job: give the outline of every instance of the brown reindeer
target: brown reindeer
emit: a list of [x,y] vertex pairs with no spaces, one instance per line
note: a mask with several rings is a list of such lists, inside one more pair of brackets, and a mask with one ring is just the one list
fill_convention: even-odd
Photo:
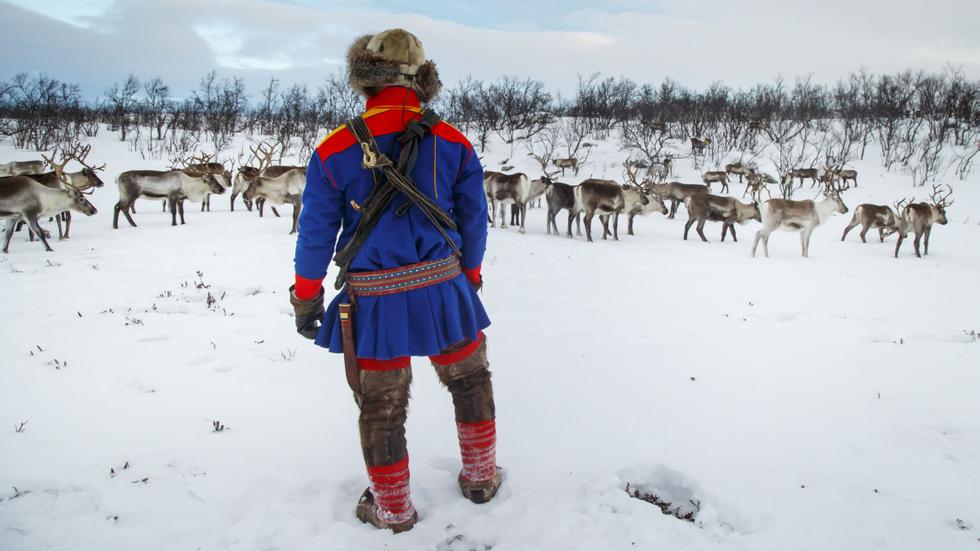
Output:
[[523,173],[505,174],[494,172],[484,172],[484,187],[491,205],[491,224],[493,228],[498,208],[500,209],[500,220],[502,229],[507,229],[507,205],[513,204],[518,206],[520,213],[520,233],[525,233],[526,207],[527,198],[529,197],[531,185],[527,175]]
[[564,183],[553,181],[549,181],[545,195],[547,207],[547,233],[551,236],[553,228],[556,236],[560,235],[556,222],[556,217],[559,212],[564,209],[568,209],[568,222],[567,237],[571,238],[573,237],[571,229],[573,218],[576,222],[578,235],[582,236],[581,225],[581,217],[580,213],[576,208],[575,191],[575,187]]
[[[51,188],[63,188],[63,178],[67,179],[67,183],[81,192],[85,192],[91,189],[103,187],[104,183],[96,172],[104,170],[106,165],[93,166],[86,163],[86,159],[91,149],[91,145],[82,146],[77,143],[71,149],[65,148],[60,148],[61,163],[52,160],[59,155],[59,148],[54,149],[51,160],[42,154],[47,163],[54,169],[50,172],[27,175],[32,179]],[[59,240],[70,238],[71,209],[54,216],[58,228]],[[82,170],[74,172],[65,172],[64,167],[73,160],[82,165]]]
[[[208,193],[222,194],[225,188],[216,180],[215,173],[206,170],[202,176],[193,176],[182,170],[155,171],[151,170],[135,170],[121,173],[117,178],[116,182],[119,189],[120,198],[114,208],[113,227],[118,229],[118,217],[121,212],[132,226],[137,227],[129,211],[137,199],[142,197],[167,201],[172,217],[172,226],[176,226],[176,216],[180,214],[181,224],[185,224],[183,204],[185,199],[193,201],[203,201]],[[203,155],[201,157],[192,159],[197,164],[206,165],[210,164],[210,158]]]
[[97,210],[80,191],[69,184],[68,179],[62,175],[62,186],[56,188],[48,187],[26,176],[0,177],[0,220],[5,221],[3,253],[7,253],[10,241],[17,223],[22,220],[27,224],[32,232],[37,235],[47,251],[53,251],[47,241],[48,233],[38,225],[38,218],[59,214],[69,209],[76,210],[90,216],[95,214]]
[[573,173],[577,176],[579,170],[577,158],[567,158],[563,159],[553,159],[552,162],[553,165],[561,170],[562,177],[565,175],[565,169],[569,168],[573,169]]
[[671,205],[668,219],[673,219],[680,204],[683,204],[684,200],[692,195],[700,193],[707,193],[711,190],[705,185],[695,184],[685,184],[678,182],[671,182],[667,184],[659,184],[651,183],[647,184],[650,189],[664,200],[671,200]]
[[[905,210],[905,217],[915,234],[914,247],[916,256],[921,258],[920,249],[920,241],[924,235],[925,241],[923,254],[928,255],[930,237],[932,226],[937,223],[943,225],[948,223],[946,209],[954,203],[949,199],[953,192],[952,188],[948,185],[944,187],[934,183],[931,195],[932,204],[925,202],[909,204]],[[896,248],[896,258],[902,241],[901,236]]]
[[[660,196],[644,183],[637,183],[635,176],[630,166],[626,163],[626,170],[628,185],[624,187],[624,210],[627,214],[628,220],[628,235],[634,235],[633,228],[634,218],[638,215],[645,215],[655,212],[666,215],[668,210]],[[604,225],[608,225],[605,219]]]
[[802,168],[800,169],[793,169],[788,172],[788,176],[791,182],[793,178],[798,178],[800,186],[802,187],[804,179],[812,179],[811,187],[817,186],[821,181],[818,168]]
[[886,205],[862,204],[855,208],[854,216],[844,230],[840,241],[844,241],[848,233],[854,228],[861,224],[862,230],[859,235],[863,243],[867,243],[866,235],[869,230],[877,228],[881,243],[887,237],[894,233],[899,233],[899,242],[907,236],[907,221],[904,215],[905,206],[911,200],[903,199],[895,204],[895,210]]
[[769,198],[771,198],[771,192],[769,192],[767,184],[772,180],[765,174],[751,170],[746,179],[746,187],[742,197],[748,195],[754,203],[762,203],[761,192],[765,190]]
[[733,240],[737,242],[734,223],[745,224],[751,220],[762,221],[758,203],[745,204],[731,197],[725,197],[708,194],[697,194],[687,198],[685,202],[689,215],[689,219],[685,225],[684,234],[684,239],[688,240],[688,233],[692,225],[697,222],[696,230],[703,242],[708,242],[703,232],[703,227],[707,221],[723,222],[721,241],[725,241],[726,233],[730,231]]
[[747,176],[754,172],[752,168],[745,165],[741,162],[729,164],[725,165],[725,172],[729,175],[733,174],[737,174],[739,178],[739,183],[743,183],[743,176]]
[[[591,221],[597,212],[600,216],[614,216],[613,238],[618,241],[618,221],[619,215],[625,208],[624,190],[619,184],[611,180],[587,179],[574,189],[576,204],[576,210],[584,213],[584,218],[587,240],[592,243],[591,230]],[[607,239],[608,225],[607,220],[603,222],[605,229],[603,239]]]
[[692,153],[697,154],[703,153],[704,149],[712,142],[709,138],[701,138],[691,137],[690,140],[691,145]]
[[703,174],[703,181],[710,191],[711,182],[718,182],[722,185],[721,191],[727,193],[728,191],[728,187],[727,172],[723,171],[708,171]]
[[45,167],[45,161],[38,161],[16,161],[5,163],[0,163],[0,177],[5,177],[21,175],[39,174],[43,172]]
[[811,200],[797,201],[782,199],[770,199],[760,208],[763,227],[756,234],[751,254],[754,258],[758,244],[761,240],[764,246],[765,256],[768,257],[768,240],[771,233],[776,230],[780,230],[800,233],[802,253],[803,257],[808,257],[808,253],[810,237],[815,228],[824,222],[834,213],[846,214],[848,209],[841,199],[841,194],[847,187],[830,187],[824,194],[824,200],[817,202]]

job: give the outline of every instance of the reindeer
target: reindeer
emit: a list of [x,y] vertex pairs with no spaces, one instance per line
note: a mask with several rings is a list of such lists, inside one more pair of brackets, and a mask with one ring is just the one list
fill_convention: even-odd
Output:
[[[206,164],[189,164],[182,170],[190,176],[202,176],[206,173],[212,174],[218,183],[226,190],[230,188],[232,184],[232,178],[231,173],[223,163],[214,162],[210,162]],[[210,197],[211,193],[208,193],[202,202],[201,207],[201,212],[210,212]]]
[[[954,203],[949,198],[953,192],[952,188],[946,184],[945,194],[942,186],[934,183],[931,195],[932,204],[925,202],[908,204],[905,209],[905,216],[908,224],[915,233],[914,245],[916,256],[921,258],[919,245],[921,238],[925,237],[924,254],[928,256],[929,242],[932,226],[937,223],[943,225],[948,223],[946,209]],[[894,255],[897,257],[902,240],[901,235]]]
[[854,188],[858,187],[857,182],[857,171],[850,169],[832,169],[828,171],[829,173],[829,179],[836,182],[838,180],[846,184],[849,179],[854,183]]
[[710,186],[712,182],[718,182],[722,184],[721,192],[728,192],[728,187],[727,172],[723,171],[710,171],[703,174],[703,181],[710,191]]
[[683,203],[686,198],[697,193],[707,193],[711,190],[705,185],[693,184],[685,184],[678,182],[673,182],[666,184],[661,184],[651,183],[647,185],[653,192],[657,194],[664,200],[671,200],[671,205],[668,219],[674,219],[679,205]]
[[707,221],[723,222],[721,241],[725,241],[726,233],[730,231],[734,241],[737,241],[734,223],[745,224],[751,220],[762,221],[758,203],[745,204],[731,197],[725,197],[708,194],[697,194],[689,197],[684,202],[689,214],[689,219],[685,225],[684,234],[684,240],[688,240],[688,233],[692,225],[697,222],[696,230],[703,242],[708,242],[703,232],[703,227]]
[[5,221],[3,253],[7,254],[10,241],[17,223],[23,220],[34,234],[38,235],[47,252],[54,251],[47,242],[48,232],[41,228],[38,222],[39,217],[52,216],[68,210],[76,210],[91,217],[98,211],[85,197],[81,192],[70,184],[68,177],[56,169],[63,186],[56,188],[48,187],[26,176],[0,177],[0,219]]
[[820,181],[819,172],[817,168],[802,168],[800,169],[792,169],[787,174],[790,183],[797,177],[800,181],[800,185],[802,188],[804,179],[812,179],[811,187],[817,186]]
[[[132,226],[137,227],[130,213],[130,209],[139,197],[167,200],[172,217],[172,226],[177,226],[176,219],[179,210],[182,225],[185,224],[184,216],[183,201],[189,199],[196,202],[204,199],[208,193],[222,194],[224,189],[215,177],[215,173],[207,170],[200,176],[193,176],[182,170],[171,169],[166,171],[143,170],[125,171],[118,176],[116,181],[121,197],[114,207],[113,228],[118,229],[118,219],[121,212]],[[202,157],[192,159],[202,165],[209,165],[210,158],[202,155]]]
[[252,148],[253,154],[260,160],[259,173],[243,193],[243,200],[255,200],[261,214],[261,206],[259,201],[267,201],[273,204],[293,204],[293,219],[290,234],[296,233],[298,228],[298,220],[302,207],[302,196],[306,183],[306,167],[295,167],[284,170],[276,176],[271,175],[277,171],[269,171],[274,167],[270,166],[275,146],[265,148],[263,144],[259,144],[256,148]]
[[[246,190],[251,183],[259,174],[258,168],[252,166],[240,165],[235,176],[230,195],[230,210],[234,212],[235,201],[238,196]],[[245,205],[248,211],[252,211],[252,201],[245,201]]]
[[[69,151],[65,148],[61,149],[62,162],[58,163],[53,160],[57,155],[59,151],[56,147],[51,159],[42,155],[48,165],[54,169],[50,172],[27,175],[32,179],[50,188],[63,188],[63,178],[67,180],[68,184],[81,192],[105,186],[96,172],[105,170],[105,164],[97,166],[88,165],[85,161],[91,149],[91,145],[83,146],[77,143]],[[54,216],[58,228],[59,240],[69,238],[71,218],[71,211],[67,210]],[[82,165],[82,170],[74,172],[64,172],[65,167],[72,159]],[[62,231],[62,221],[64,221],[64,231]]]
[[743,183],[743,176],[747,176],[754,172],[753,168],[747,166],[741,162],[736,162],[738,163],[726,164],[725,169],[726,175],[737,174],[739,178],[739,183]]
[[704,149],[712,142],[709,138],[700,138],[692,137],[690,138],[692,153],[697,154],[703,153]]
[[562,177],[565,175],[565,169],[568,168],[574,169],[573,170],[574,175],[577,176],[579,170],[577,158],[567,158],[563,159],[553,159],[552,162],[553,165],[561,170]]
[[547,189],[545,193],[545,197],[547,205],[547,232],[550,236],[554,227],[554,235],[560,235],[556,222],[556,215],[563,209],[569,210],[567,237],[571,238],[573,237],[571,229],[573,217],[577,225],[577,235],[582,236],[580,211],[577,210],[575,196],[575,187],[561,182],[550,181],[547,185]]
[[525,173],[504,174],[495,172],[484,173],[484,186],[491,204],[491,227],[496,217],[498,206],[500,210],[501,229],[507,229],[506,212],[505,206],[509,204],[517,205],[520,212],[520,233],[525,233],[526,202],[530,192],[530,183]]
[[760,173],[752,170],[746,178],[747,185],[742,197],[749,195],[753,203],[761,203],[761,192],[765,190],[770,199],[771,193],[766,185],[772,181],[766,174]]
[[[870,229],[877,228],[880,240],[883,244],[884,239],[894,233],[898,233],[900,242],[906,238],[908,225],[904,212],[906,204],[910,202],[908,198],[895,203],[895,210],[886,205],[862,204],[855,208],[854,215],[842,234],[841,241],[843,242],[849,232],[858,225],[862,226],[860,237],[863,243],[867,243],[865,236]],[[898,247],[896,247],[896,257],[898,252]]]
[[44,171],[45,165],[45,161],[14,161],[6,163],[0,163],[0,177],[4,177],[34,174],[38,174]]
[[259,200],[266,201],[274,204],[293,204],[293,219],[290,234],[296,233],[298,228],[298,220],[302,207],[302,196],[306,183],[305,167],[290,169],[276,177],[261,175],[257,177],[243,194],[243,198],[250,200],[255,200],[257,204]]
[[[614,240],[618,240],[618,221],[619,215],[625,208],[624,190],[619,184],[611,180],[587,179],[574,189],[576,211],[584,212],[587,241],[592,242],[591,231],[591,222],[596,212],[602,216],[614,215],[614,227],[612,232]],[[608,219],[602,219],[604,224],[604,232],[603,239],[606,239],[608,232]]]
[[[245,191],[259,175],[259,169],[251,166],[242,166],[236,175],[232,190],[231,210],[234,211],[234,198]],[[297,170],[306,170],[306,166],[277,165],[267,167],[260,175],[272,178],[276,178],[290,171]],[[264,209],[265,199],[260,196],[255,202],[260,217],[264,217]],[[247,209],[251,212],[253,203],[251,199],[246,199],[242,197]],[[281,217],[275,206],[269,206],[276,217]]]
[[[549,173],[537,179],[530,181],[528,196],[524,201],[525,208],[535,208],[534,201],[538,201],[538,207],[540,207],[541,198],[545,193],[547,186],[546,182],[556,175],[557,171],[554,173]],[[510,205],[511,223],[512,226],[522,225],[521,220],[522,213],[526,214],[526,210],[522,211],[522,207],[515,202]]]
[[[633,221],[636,215],[645,215],[655,212],[665,215],[669,212],[660,195],[654,193],[650,187],[636,181],[635,175],[627,163],[626,170],[628,185],[624,187],[624,197],[625,209],[628,219],[628,235],[634,235],[633,228]],[[604,226],[608,225],[607,220],[603,220]]]
[[769,199],[761,208],[761,219],[763,226],[756,234],[751,255],[755,256],[757,245],[761,239],[763,243],[765,255],[768,259],[768,240],[771,233],[776,230],[795,232],[800,232],[802,256],[808,257],[810,237],[815,228],[824,222],[834,213],[846,214],[848,209],[841,198],[841,194],[847,187],[831,187],[824,191],[824,199],[818,203],[811,200],[796,201],[783,199]]

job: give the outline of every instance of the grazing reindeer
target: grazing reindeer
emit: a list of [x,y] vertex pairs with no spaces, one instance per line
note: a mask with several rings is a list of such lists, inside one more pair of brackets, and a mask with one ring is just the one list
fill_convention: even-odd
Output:
[[880,242],[893,233],[899,233],[899,242],[907,236],[907,221],[904,214],[905,206],[911,200],[903,199],[895,204],[895,210],[886,205],[862,204],[855,208],[854,214],[850,222],[843,231],[841,241],[844,241],[847,235],[855,226],[862,225],[860,236],[863,243],[867,243],[865,236],[870,229],[877,228],[879,234]]
[[552,164],[556,167],[560,169],[563,177],[565,174],[565,169],[569,168],[573,169],[573,173],[576,177],[579,170],[577,158],[567,158],[565,159],[556,159],[552,160]]
[[739,178],[739,183],[743,183],[743,176],[748,176],[754,172],[753,168],[747,166],[741,162],[730,164],[725,165],[725,172],[729,175],[733,174],[737,174]]
[[776,230],[781,230],[800,233],[802,252],[802,257],[808,257],[808,253],[810,237],[815,228],[821,224],[836,212],[844,215],[849,211],[840,196],[847,187],[830,187],[824,193],[825,198],[818,203],[811,200],[797,201],[782,199],[771,199],[766,202],[761,209],[761,219],[763,226],[756,234],[751,254],[754,258],[759,240],[763,241],[765,256],[768,257],[768,240],[771,233]]
[[787,172],[791,184],[794,178],[799,178],[801,188],[803,185],[803,179],[812,179],[811,187],[817,186],[820,182],[819,172],[817,168],[805,168],[803,169],[793,169]]
[[710,171],[703,174],[703,181],[710,191],[710,186],[712,182],[718,182],[722,185],[721,191],[728,193],[728,187],[727,172],[723,171]]
[[682,204],[686,198],[698,193],[707,193],[711,190],[705,185],[693,184],[685,184],[677,182],[673,182],[666,184],[658,184],[652,183],[647,186],[664,200],[671,200],[670,212],[667,219],[673,219],[680,204]]
[[38,222],[39,217],[52,216],[68,210],[76,210],[90,216],[98,211],[85,197],[81,192],[68,183],[68,178],[59,172],[63,186],[56,188],[48,187],[26,176],[0,177],[0,220],[5,221],[3,253],[7,253],[16,224],[23,219],[34,234],[38,235],[45,248],[49,252],[53,250],[47,242],[47,232],[41,228]]
[[530,192],[530,183],[525,173],[504,174],[495,172],[484,173],[484,185],[491,203],[491,223],[492,227],[497,213],[497,209],[500,208],[501,229],[507,229],[506,210],[506,205],[513,204],[519,208],[520,220],[520,232],[525,234],[526,202]]
[[[151,170],[136,170],[124,172],[118,176],[116,182],[119,189],[120,197],[114,208],[113,227],[118,230],[118,219],[121,212],[132,226],[137,227],[130,213],[130,209],[138,198],[143,197],[154,199],[163,199],[167,201],[172,217],[172,226],[177,226],[176,218],[179,211],[181,224],[185,224],[184,216],[183,201],[189,199],[196,202],[204,199],[207,193],[222,194],[225,188],[216,180],[215,173],[206,170],[201,176],[193,176],[182,170],[155,171]],[[193,158],[203,165],[209,165],[210,157]]]
[[[587,240],[592,243],[591,230],[591,221],[597,212],[600,216],[614,216],[614,227],[613,232],[614,240],[618,240],[618,221],[619,215],[625,208],[624,190],[619,184],[611,180],[587,179],[574,189],[576,210],[584,212],[584,218]],[[603,239],[607,239],[608,225],[607,219],[604,223],[605,229]]]
[[0,177],[5,177],[23,175],[36,174],[43,173],[45,166],[45,161],[14,161],[6,163],[0,163]]
[[689,219],[685,225],[684,234],[684,239],[688,240],[688,233],[692,225],[697,222],[696,230],[703,242],[708,242],[703,232],[703,227],[707,221],[723,222],[721,240],[725,241],[726,233],[730,230],[733,240],[737,242],[734,224],[745,224],[751,220],[762,221],[758,203],[745,204],[731,197],[725,197],[708,194],[697,194],[687,198],[684,203],[688,210]]
[[568,209],[568,224],[567,237],[571,238],[573,237],[571,229],[573,217],[576,220],[578,236],[582,236],[581,225],[581,219],[580,212],[576,209],[575,192],[575,188],[570,185],[559,182],[552,181],[548,183],[545,195],[548,210],[547,215],[547,233],[551,235],[553,227],[555,236],[560,235],[556,222],[556,217],[559,212],[564,209]]
[[[941,185],[934,184],[931,194],[932,204],[925,202],[908,204],[905,210],[905,216],[908,224],[915,233],[914,248],[917,257],[921,258],[920,249],[920,240],[924,235],[925,241],[923,254],[928,255],[929,242],[932,226],[937,223],[943,225],[948,223],[946,209],[954,203],[949,198],[954,190],[947,184],[945,194]],[[901,237],[896,247],[896,258],[902,241]]]

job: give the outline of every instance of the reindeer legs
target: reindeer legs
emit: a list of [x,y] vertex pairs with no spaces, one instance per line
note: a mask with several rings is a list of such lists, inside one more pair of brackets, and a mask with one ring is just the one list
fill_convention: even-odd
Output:
[[32,214],[28,214],[25,219],[26,222],[29,227],[39,238],[48,252],[53,252],[53,250],[47,242],[46,231],[39,226],[36,215]]
[[2,252],[5,254],[8,253],[9,243],[13,235],[15,227],[17,223],[17,218],[8,218],[6,221],[6,225],[4,229],[3,246]]

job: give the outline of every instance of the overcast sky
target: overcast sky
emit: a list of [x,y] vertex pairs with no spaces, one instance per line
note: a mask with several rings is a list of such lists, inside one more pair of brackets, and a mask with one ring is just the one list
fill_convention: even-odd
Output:
[[701,87],[718,80],[736,88],[775,78],[811,75],[820,82],[831,82],[863,67],[875,73],[912,69],[940,70],[949,64],[962,68],[969,78],[980,79],[980,0],[615,0],[598,3],[573,0],[470,2],[449,1],[245,0],[0,0],[0,52],[0,81],[20,72],[45,72],[54,77],[81,84],[86,97],[96,96],[131,72],[142,78],[161,76],[178,96],[188,93],[205,73],[216,68],[222,76],[241,75],[253,96],[272,75],[287,83],[301,82],[316,87],[327,74],[339,70],[348,44],[358,35],[400,26],[414,32],[423,42],[428,57],[437,62],[443,82],[450,86],[466,74],[486,80],[505,74],[535,77],[554,90],[572,91],[578,74],[624,75],[640,82],[658,82],[668,76],[690,87]]

